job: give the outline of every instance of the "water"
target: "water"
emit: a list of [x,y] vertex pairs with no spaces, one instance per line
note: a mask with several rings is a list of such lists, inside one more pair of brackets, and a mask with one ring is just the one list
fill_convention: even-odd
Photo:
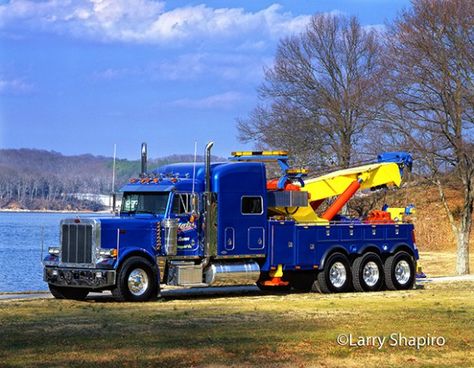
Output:
[[[0,212],[0,292],[37,291],[43,291],[48,289],[47,285],[42,279],[41,249],[42,237],[42,228],[44,244],[43,254],[45,254],[49,246],[59,246],[59,221],[64,218],[77,217],[77,213],[32,213]],[[78,217],[97,216],[97,214],[82,214]]]

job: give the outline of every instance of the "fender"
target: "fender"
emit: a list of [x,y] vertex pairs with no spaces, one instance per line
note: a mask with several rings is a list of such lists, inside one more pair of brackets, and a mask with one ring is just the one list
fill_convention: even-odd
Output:
[[326,251],[321,258],[321,261],[319,266],[319,270],[320,270],[324,269],[324,265],[326,260],[332,253],[339,252],[347,256],[349,256],[349,253],[347,249],[342,246],[338,245],[327,250]]
[[387,252],[390,254],[394,254],[399,251],[405,251],[411,255],[417,260],[419,259],[418,250],[413,246],[408,245],[410,244],[404,243],[398,243],[389,248]]
[[126,248],[122,251],[121,249],[119,252],[119,258],[116,263],[115,269],[118,270],[125,260],[133,256],[139,256],[144,258],[148,260],[153,266],[153,270],[156,274],[158,285],[159,285],[161,280],[160,277],[160,272],[155,259],[153,255],[148,251],[144,248]]
[[382,252],[381,252],[380,248],[375,245],[376,244],[372,244],[368,243],[370,244],[365,244],[359,248],[357,252],[356,253],[357,255],[361,255],[367,251],[369,249],[380,256]]

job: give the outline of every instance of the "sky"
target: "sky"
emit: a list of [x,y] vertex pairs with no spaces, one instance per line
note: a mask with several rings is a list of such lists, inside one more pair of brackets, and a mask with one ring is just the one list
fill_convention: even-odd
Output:
[[207,141],[215,141],[214,154],[226,157],[231,151],[251,149],[252,145],[239,142],[236,120],[247,116],[258,103],[257,89],[263,79],[263,69],[271,67],[278,41],[283,37],[303,31],[311,15],[319,12],[357,16],[364,26],[382,26],[410,4],[409,0],[230,0],[226,1],[86,0],[0,0],[0,148],[32,148],[52,150],[68,155],[88,153],[111,156],[116,143],[118,157],[133,159],[139,158],[140,142],[148,142],[150,157],[193,152],[197,140],[200,153]]

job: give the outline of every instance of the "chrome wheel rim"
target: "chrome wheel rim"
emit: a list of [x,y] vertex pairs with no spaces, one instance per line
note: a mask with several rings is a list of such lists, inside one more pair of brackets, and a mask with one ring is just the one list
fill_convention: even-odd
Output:
[[395,277],[397,281],[400,285],[406,285],[409,280],[411,276],[411,272],[410,267],[407,261],[403,260],[401,260],[396,264],[395,269]]
[[377,284],[380,278],[380,275],[379,268],[375,262],[371,261],[368,261],[363,268],[363,272],[362,277],[364,282],[367,286],[372,287]]
[[347,277],[346,269],[343,263],[339,262],[335,262],[330,269],[329,274],[329,278],[331,283],[334,287],[339,288],[343,286],[346,281]]
[[129,290],[132,294],[136,296],[140,296],[144,294],[148,288],[149,282],[147,273],[142,269],[138,268],[133,270],[130,274],[128,278],[128,286]]

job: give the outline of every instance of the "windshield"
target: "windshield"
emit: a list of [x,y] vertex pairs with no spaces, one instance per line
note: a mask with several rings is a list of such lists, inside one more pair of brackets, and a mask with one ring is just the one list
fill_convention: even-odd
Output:
[[125,193],[122,200],[121,213],[127,214],[142,213],[160,214],[164,214],[166,209],[169,195],[169,192],[156,192],[154,193]]

